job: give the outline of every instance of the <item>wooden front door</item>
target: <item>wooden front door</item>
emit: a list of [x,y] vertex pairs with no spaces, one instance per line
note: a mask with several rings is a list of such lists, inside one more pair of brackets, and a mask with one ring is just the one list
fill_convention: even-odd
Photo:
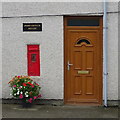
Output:
[[103,48],[102,41],[102,17],[65,17],[65,66],[65,83],[64,102],[67,104],[95,104],[99,105],[102,104],[102,52]]

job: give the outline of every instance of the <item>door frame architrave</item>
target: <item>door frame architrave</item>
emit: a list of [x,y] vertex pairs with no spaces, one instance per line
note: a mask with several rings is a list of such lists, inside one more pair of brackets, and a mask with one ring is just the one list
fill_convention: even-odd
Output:
[[[67,24],[67,18],[71,18],[76,17],[81,18],[85,17],[83,18],[99,18],[100,19],[100,23],[99,27],[100,31],[100,37],[101,43],[100,41],[101,47],[102,45],[101,52],[100,53],[102,58],[101,63],[101,68],[100,68],[102,72],[101,73],[101,79],[100,77],[101,81],[100,85],[101,83],[100,92],[100,102],[97,104],[88,103],[87,105],[102,105],[103,103],[103,16],[63,16],[64,28],[63,33],[64,31],[63,35],[64,35],[63,39],[64,37],[64,101],[63,99],[65,105],[66,104],[70,104],[66,102],[66,87],[67,73],[66,71],[67,67],[67,61],[68,59],[66,55],[67,53],[67,48],[68,50],[67,46],[68,48],[67,43],[67,42],[66,38],[67,40],[66,36],[67,38],[66,33],[67,26],[66,28]],[[85,103],[81,103],[82,105]],[[95,28],[94,26],[93,28]],[[92,27],[91,28],[92,30]],[[86,106],[86,103],[85,104]]]

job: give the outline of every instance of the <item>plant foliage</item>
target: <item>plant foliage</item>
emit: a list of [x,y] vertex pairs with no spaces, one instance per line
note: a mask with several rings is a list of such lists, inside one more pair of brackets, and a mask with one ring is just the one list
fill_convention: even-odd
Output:
[[32,103],[32,101],[40,97],[41,97],[40,92],[41,87],[28,76],[16,76],[7,84],[10,84],[10,86],[12,89],[12,93],[13,97],[23,99],[27,102]]

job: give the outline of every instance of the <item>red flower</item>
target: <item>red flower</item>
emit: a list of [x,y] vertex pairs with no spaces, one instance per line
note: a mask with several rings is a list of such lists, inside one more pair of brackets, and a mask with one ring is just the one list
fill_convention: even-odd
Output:
[[29,82],[27,84],[31,85],[32,88],[35,86]]
[[34,85],[29,82],[28,83],[30,85]]
[[19,97],[20,98],[21,98],[22,100],[23,96],[21,93]]
[[30,81],[29,83],[28,81],[27,84],[31,85]]
[[39,85],[39,84],[36,83],[36,85],[40,86]]
[[40,98],[41,96],[42,95],[38,95],[37,98]]
[[27,86],[24,82],[23,85],[23,86]]
[[16,87],[16,85],[13,85],[13,87]]
[[19,80],[20,77],[21,76],[17,76]]
[[36,95],[35,97],[34,95],[34,99],[37,99]]
[[32,103],[32,99],[31,97],[28,101],[31,103]]

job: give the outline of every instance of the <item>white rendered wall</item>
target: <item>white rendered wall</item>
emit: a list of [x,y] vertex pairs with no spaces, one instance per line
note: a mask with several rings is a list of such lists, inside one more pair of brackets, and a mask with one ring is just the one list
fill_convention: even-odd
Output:
[[[41,77],[32,77],[41,84],[42,88],[42,92],[43,98],[50,99],[63,99],[64,89],[64,72],[63,74],[64,67],[63,63],[64,57],[63,52],[64,54],[64,44],[63,31],[64,33],[63,24],[63,15],[69,15],[67,14],[76,15],[89,15],[87,14],[98,15],[103,14],[103,3],[77,3],[3,3],[3,51],[3,79],[4,77],[3,84],[3,98],[8,98],[10,97],[9,93],[9,89],[7,83],[13,76],[18,75],[27,75],[27,53],[26,44],[40,44],[41,64]],[[118,100],[118,12],[118,3],[108,3],[108,11],[113,13],[108,13],[108,74],[108,100]],[[43,23],[43,32],[30,32],[24,33],[22,30],[22,22],[34,22]],[[8,18],[12,16],[14,18]],[[55,16],[60,15],[62,16]],[[27,16],[29,17],[22,17]]]
[[[70,14],[78,14],[99,13],[103,12],[103,3],[101,2],[12,2],[6,3],[8,2],[3,2],[3,17],[14,16],[32,16],[49,15],[60,15],[65,14],[63,15]],[[110,2],[109,4],[108,11],[111,12],[118,11],[118,3],[116,2]]]
[[[118,73],[120,73],[120,33],[119,35],[120,32],[118,34],[118,42],[119,40],[118,45]],[[120,74],[118,74],[118,98],[120,101]],[[119,11],[118,18],[118,31],[120,31],[120,12]],[[118,10],[120,11],[120,1],[119,4]]]
[[2,15],[2,3],[0,1],[0,100],[2,97],[2,17],[1,19]]
[[[0,119],[2,119],[2,103],[1,105],[2,100],[1,102],[2,96],[2,32],[0,32]],[[2,31],[2,18],[0,18],[0,31]],[[0,15],[1,13],[1,2],[0,4]]]
[[107,29],[108,33],[108,99],[113,100],[117,100],[118,98],[118,15],[117,13],[115,14],[108,14],[108,31]]
[[[27,44],[40,44],[40,54],[41,64],[40,68],[41,70],[41,74],[40,78],[38,77],[34,77],[37,82],[41,85],[42,89],[42,98],[53,99],[62,99],[63,97],[63,23],[63,18],[62,16],[60,17],[50,17],[22,18],[23,19],[18,18],[4,19],[3,22],[3,79],[4,77],[3,84],[3,98],[8,98],[10,97],[9,92],[8,82],[13,76],[18,75],[27,75]],[[42,32],[23,32],[22,27],[22,23],[26,23],[24,22],[35,22],[42,23],[43,27],[43,28]]]

